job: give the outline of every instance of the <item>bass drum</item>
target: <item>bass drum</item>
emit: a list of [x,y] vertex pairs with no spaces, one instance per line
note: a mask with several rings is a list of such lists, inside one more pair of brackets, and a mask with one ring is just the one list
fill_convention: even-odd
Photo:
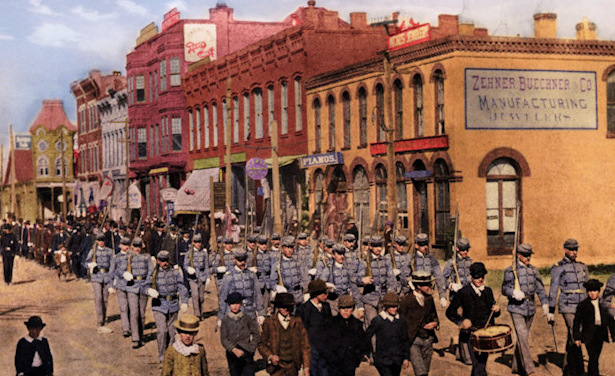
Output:
[[503,352],[509,349],[514,345],[512,339],[512,331],[510,326],[506,325],[495,325],[485,328],[479,329],[471,333],[471,344],[476,352],[493,353]]

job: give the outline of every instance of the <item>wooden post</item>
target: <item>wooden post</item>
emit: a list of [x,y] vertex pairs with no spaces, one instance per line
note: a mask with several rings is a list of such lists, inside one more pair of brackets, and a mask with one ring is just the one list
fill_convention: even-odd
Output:
[[227,80],[226,107],[225,141],[226,147],[225,159],[226,173],[225,181],[226,195],[226,204],[229,208],[229,211],[232,207],[231,196],[231,175],[232,177],[231,166],[231,112],[232,114],[231,105],[231,77],[229,76]]
[[125,223],[128,225],[130,222],[129,191],[130,184],[129,175],[129,164],[130,160],[129,145],[130,140],[129,139],[129,122],[127,117],[124,122],[125,124],[125,139],[124,144],[125,166],[125,175],[126,197],[126,212]]
[[215,213],[214,206],[214,185],[213,176],[210,176],[209,180],[210,194],[210,248],[218,251],[217,246],[217,240],[215,224],[214,211]]
[[273,185],[271,194],[272,198],[273,229],[273,231],[281,234],[282,230],[280,196],[280,179],[279,172],[278,149],[278,126],[277,121],[273,120],[270,125],[270,130],[272,154],[272,181]]
[[388,58],[385,54],[384,63],[385,85],[384,91],[386,112],[387,119],[385,127],[387,131],[387,208],[388,220],[394,223],[397,215],[397,204],[396,169],[394,143],[395,130],[395,126],[393,118],[393,111],[391,79],[391,66]]
[[11,172],[10,176],[11,186],[11,211],[15,216],[16,208],[16,201],[15,182],[16,178],[15,165],[15,144],[13,132],[12,124],[9,125],[10,131],[10,144],[11,166]]
[[62,176],[62,194],[63,198],[62,207],[62,215],[64,220],[66,221],[67,213],[67,207],[66,186],[66,175],[65,170],[66,166],[65,161],[65,154],[64,149],[65,151],[64,136],[64,130],[60,130],[61,134],[61,162]]

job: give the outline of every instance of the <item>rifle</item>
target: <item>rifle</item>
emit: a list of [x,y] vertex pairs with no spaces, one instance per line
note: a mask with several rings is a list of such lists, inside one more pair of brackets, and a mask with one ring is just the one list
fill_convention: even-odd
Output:
[[454,240],[452,247],[453,253],[453,267],[455,274],[455,281],[458,285],[460,283],[460,279],[458,271],[457,252],[457,248],[456,246],[458,238],[459,220],[459,215],[458,204],[457,204],[455,217]]
[[[193,260],[194,248],[194,247],[191,243],[190,247],[189,262],[189,266],[193,268],[194,268]],[[196,215],[196,220],[194,225],[191,238],[194,239],[194,234],[195,236],[196,229],[199,219],[199,214]]]
[[518,238],[520,230],[519,228],[520,222],[520,217],[519,213],[520,207],[520,203],[521,202],[517,201],[516,206],[515,230],[514,237],[513,257],[512,264],[512,269],[514,277],[514,289],[520,290],[520,286],[517,269],[517,254]]
[[362,257],[363,259],[363,254],[361,249],[362,239],[362,202],[358,204],[359,209],[358,211],[359,227],[358,229],[359,239],[356,240],[358,245],[359,252],[358,252],[360,260]]

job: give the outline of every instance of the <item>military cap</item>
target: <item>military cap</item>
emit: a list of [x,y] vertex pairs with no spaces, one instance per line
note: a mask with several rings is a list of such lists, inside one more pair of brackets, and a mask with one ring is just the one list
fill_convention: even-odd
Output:
[[281,244],[283,246],[290,247],[294,247],[295,240],[294,237],[290,236],[288,236],[284,238]]
[[370,244],[371,246],[380,247],[383,245],[383,240],[382,236],[378,235],[377,235],[370,237]]
[[227,236],[223,238],[223,243],[226,244],[232,244],[234,243],[232,237],[229,237]]
[[354,242],[356,239],[355,235],[351,233],[347,233],[344,237],[344,240],[350,242]]
[[422,285],[431,284],[434,280],[433,276],[432,276],[430,271],[422,270],[417,270],[412,273],[412,275],[411,279],[412,283],[418,285]]
[[261,226],[255,226],[253,232],[254,230],[254,233],[260,234],[261,230]]
[[399,235],[395,237],[395,241],[398,245],[402,245],[402,246],[406,244],[407,240],[407,238],[403,235]]
[[297,238],[301,240],[303,239],[307,239],[308,235],[308,234],[304,232],[300,232],[297,236]]
[[245,261],[247,258],[247,253],[245,249],[236,249],[234,252],[234,256],[236,260],[241,261]]
[[258,235],[256,234],[250,234],[246,236],[246,241],[249,242],[253,243],[256,242],[257,238]]
[[347,294],[341,296],[338,301],[338,308],[342,309],[343,308],[350,308],[355,306],[355,302],[352,295]]
[[165,222],[160,221],[156,221],[155,223],[155,227],[157,228],[161,228],[165,226],[164,223]]
[[345,254],[347,249],[346,248],[346,247],[341,244],[335,244],[333,247],[333,252],[340,254]]
[[326,293],[327,288],[326,285],[325,281],[324,281],[320,279],[314,279],[308,283],[308,287],[307,291],[311,296],[314,295],[319,295],[322,293]]
[[467,250],[471,247],[470,244],[469,240],[466,238],[459,238],[456,243],[456,246],[460,251]]
[[264,235],[259,235],[257,238],[257,242],[260,244],[267,244],[268,240],[268,238]]
[[277,307],[288,307],[293,306],[296,304],[293,296],[291,293],[277,293],[274,300],[274,305]]
[[27,328],[44,328],[46,325],[42,320],[40,316],[32,316],[27,319],[29,320],[24,322]]
[[533,250],[531,245],[526,243],[524,243],[517,246],[517,252],[525,256],[529,256],[529,255],[533,254]]
[[224,239],[224,237],[220,235],[220,237],[219,235],[216,239],[217,243],[222,243]]
[[596,279],[592,279],[594,278],[590,279],[586,282],[583,285],[587,291],[600,291],[600,290],[603,285],[603,283]]
[[167,261],[170,259],[170,255],[169,252],[165,250],[162,250],[158,252],[156,256],[157,259],[163,261]]
[[143,242],[141,238],[139,237],[135,237],[133,240],[132,245],[136,247],[141,247],[143,246]]
[[230,305],[231,304],[235,304],[242,303],[243,299],[244,299],[241,293],[235,291],[229,294],[226,299],[225,302]]
[[103,232],[99,232],[96,236],[96,240],[99,241],[104,241],[105,239],[105,234]]
[[424,233],[420,233],[416,235],[414,240],[416,244],[423,246],[429,244],[429,238],[427,234]]
[[125,236],[120,239],[120,244],[125,245],[130,245],[130,238]]
[[329,248],[334,246],[335,244],[334,240],[330,239],[326,238],[328,239],[325,239],[323,243],[324,243],[324,247],[329,247]]
[[488,273],[486,269],[484,264],[481,262],[474,262],[470,267],[470,274],[473,278],[477,279],[483,277]]
[[194,242],[201,242],[203,241],[202,236],[200,233],[196,233],[198,234],[195,234],[192,240]]
[[388,307],[394,307],[399,306],[399,299],[398,295],[394,292],[391,291],[386,293],[384,297],[382,298],[382,302],[383,306]]
[[567,239],[564,243],[564,248],[571,250],[578,249],[579,247],[578,241],[575,239],[569,238],[571,239]]
[[362,245],[369,245],[370,241],[370,238],[368,237],[364,237],[362,240]]
[[281,235],[277,233],[273,233],[271,236],[271,240],[281,240]]
[[200,321],[198,317],[194,315],[190,314],[185,314],[175,321],[174,325],[178,330],[182,332],[186,332],[195,333],[199,331]]

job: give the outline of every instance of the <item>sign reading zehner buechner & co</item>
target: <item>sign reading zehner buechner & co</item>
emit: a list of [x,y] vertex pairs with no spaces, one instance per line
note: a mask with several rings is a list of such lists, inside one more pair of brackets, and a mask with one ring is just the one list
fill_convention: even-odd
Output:
[[597,106],[596,73],[584,71],[511,70],[499,69],[483,69],[465,68],[465,97],[466,129],[597,129]]

